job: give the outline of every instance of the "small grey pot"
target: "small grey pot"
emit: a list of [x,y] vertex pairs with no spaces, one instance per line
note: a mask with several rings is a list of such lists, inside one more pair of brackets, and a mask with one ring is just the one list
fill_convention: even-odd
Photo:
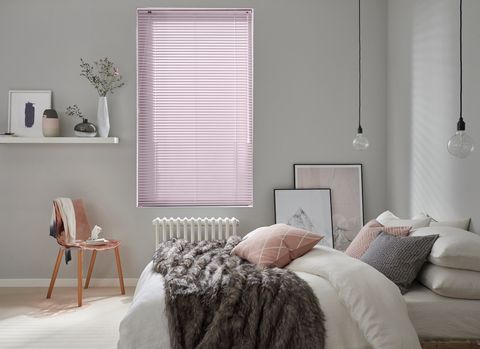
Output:
[[79,137],[95,137],[97,134],[97,127],[93,124],[87,121],[89,120],[84,118],[82,123],[77,124],[74,128],[75,135]]

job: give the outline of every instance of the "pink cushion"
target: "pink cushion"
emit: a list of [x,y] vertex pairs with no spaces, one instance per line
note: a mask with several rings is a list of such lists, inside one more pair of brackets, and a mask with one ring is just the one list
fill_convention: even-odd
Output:
[[406,236],[409,234],[411,227],[385,227],[383,226],[375,220],[372,220],[365,225],[355,237],[345,252],[348,255],[355,258],[361,258],[362,256],[369,247],[372,241],[375,240],[382,231],[392,235],[401,236]]
[[257,233],[242,241],[233,249],[232,253],[262,267],[283,267],[312,249],[323,237],[323,236],[309,232],[308,231],[283,224],[277,224],[259,229]]
[[375,219],[373,219],[371,220],[366,224],[365,224],[363,228],[369,228],[378,227],[382,227],[384,226]]

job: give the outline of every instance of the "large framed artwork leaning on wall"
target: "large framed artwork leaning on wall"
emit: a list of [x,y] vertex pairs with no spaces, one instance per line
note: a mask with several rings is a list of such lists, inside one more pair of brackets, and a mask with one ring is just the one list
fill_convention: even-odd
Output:
[[275,223],[283,223],[324,236],[324,238],[318,244],[334,248],[332,221],[332,216],[331,193],[329,188],[323,189],[303,189],[299,190],[291,189],[274,189]]
[[52,91],[48,90],[10,90],[9,95],[8,132],[16,134],[16,136],[31,137],[43,137],[42,124],[42,118],[44,110],[51,108],[51,101]]
[[331,188],[332,204],[333,236],[335,249],[345,250],[358,232],[362,228],[364,221],[363,192],[362,164],[294,164],[295,189],[316,188]]

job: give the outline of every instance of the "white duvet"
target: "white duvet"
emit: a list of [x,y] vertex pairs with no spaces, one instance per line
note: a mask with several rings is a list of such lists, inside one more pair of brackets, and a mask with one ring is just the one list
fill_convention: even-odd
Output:
[[[311,251],[289,264],[287,268],[295,272],[311,286],[325,315],[327,332],[326,349],[421,349],[414,327],[409,319],[405,302],[397,286],[369,265],[347,256],[343,253],[329,248],[317,246]],[[165,309],[163,279],[161,275],[153,271],[151,262],[143,272],[139,280],[130,309],[120,325],[119,349],[170,348],[167,319]]]

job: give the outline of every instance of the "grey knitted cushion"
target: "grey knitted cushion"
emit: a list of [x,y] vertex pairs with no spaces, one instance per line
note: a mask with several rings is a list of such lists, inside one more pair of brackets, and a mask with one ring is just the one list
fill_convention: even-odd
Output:
[[402,294],[406,293],[422,267],[430,253],[432,247],[439,235],[431,235],[419,237],[415,237],[409,236],[405,237],[392,235],[382,232],[370,245],[370,246],[360,259],[364,262],[370,265],[382,273],[392,281],[399,287]]

